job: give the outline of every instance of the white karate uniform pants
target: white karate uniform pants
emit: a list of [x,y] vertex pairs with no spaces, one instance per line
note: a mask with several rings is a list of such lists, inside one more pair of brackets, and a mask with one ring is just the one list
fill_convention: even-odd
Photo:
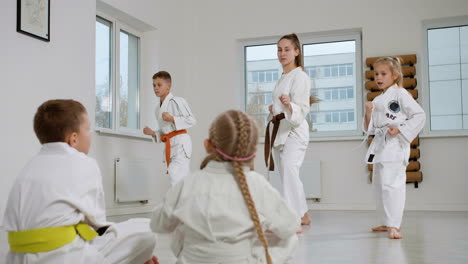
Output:
[[373,165],[373,177],[372,181],[376,203],[376,207],[379,219],[384,226],[391,227],[400,228],[402,220],[406,196],[406,165],[401,161],[396,162],[389,162],[377,163]]
[[[171,186],[175,185],[181,180],[189,174],[190,170],[190,156],[189,158],[181,145],[172,145],[171,148],[171,155],[169,167],[167,168],[168,174],[170,178]],[[164,155],[165,157],[165,152]]]
[[307,146],[294,137],[289,136],[283,146],[275,147],[273,149],[273,155],[275,168],[279,173],[282,185],[282,193],[285,200],[292,210],[293,209],[301,218],[308,210],[303,185],[299,176],[301,166],[303,162]]

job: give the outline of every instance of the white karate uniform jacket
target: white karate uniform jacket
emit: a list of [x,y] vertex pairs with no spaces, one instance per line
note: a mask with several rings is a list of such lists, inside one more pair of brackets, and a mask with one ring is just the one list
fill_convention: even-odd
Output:
[[[305,118],[309,112],[310,108],[309,102],[311,82],[310,81],[310,77],[303,71],[301,67],[298,67],[286,74],[283,74],[277,83],[272,93],[273,101],[272,111],[274,115],[285,113],[285,118],[281,120],[278,132],[274,144],[274,148],[284,144],[289,136],[294,136],[303,144],[307,145],[309,141],[309,126]],[[291,113],[288,108],[283,105],[278,97],[284,94],[289,95],[293,112]]]
[[[276,168],[281,178],[283,196],[290,207],[301,217],[308,211],[303,185],[300,179],[299,171],[304,159],[306,150],[309,142],[309,125],[305,118],[309,112],[310,108],[309,101],[311,84],[309,76],[303,71],[301,67],[298,67],[288,73],[281,76],[277,83],[273,92],[273,106],[272,108],[273,116],[284,112],[285,118],[281,120],[277,135],[273,147],[273,155]],[[292,109],[292,114],[289,109],[282,104],[278,97],[284,94],[289,95]]]
[[[210,161],[204,169],[188,176],[168,191],[162,204],[157,207],[153,213],[151,221],[151,227],[154,232],[165,233],[181,228],[185,236],[181,252],[176,263],[264,263],[264,251],[257,239],[256,230],[239,187],[235,178],[234,170],[230,163]],[[297,243],[297,236],[295,232],[300,228],[300,219],[286,204],[279,194],[266,180],[264,176],[245,168],[244,170],[250,191],[262,224],[276,235],[279,240],[270,244],[270,253],[274,263],[288,263]]]
[[[408,161],[410,153],[410,143],[413,141],[424,126],[426,116],[422,108],[404,88],[400,88],[395,84],[390,87],[382,94],[376,97],[373,101],[374,106],[367,131],[367,135],[375,135],[366,155],[365,161],[370,164],[382,162],[388,162],[403,161],[405,166],[408,165]],[[387,132],[390,126],[397,127],[401,132],[395,136],[390,136]],[[375,156],[370,159],[371,154]]]
[[15,181],[10,193],[4,217],[3,228],[7,231],[17,231],[73,225],[83,221],[96,230],[101,227],[110,225],[105,234],[87,242],[78,235],[72,242],[60,248],[51,251],[38,253],[22,253],[8,252],[6,264],[33,263],[61,264],[66,263],[128,263],[135,261],[143,263],[151,257],[155,242],[155,236],[151,232],[148,219],[134,219],[126,222],[115,224],[106,221],[106,217],[101,174],[96,161],[65,143],[49,143],[43,145],[39,153],[29,161]]
[[[157,136],[155,141],[160,142],[161,134],[167,134],[174,131],[179,130],[187,129],[194,126],[196,124],[196,120],[187,102],[184,98],[175,96],[171,93],[169,93],[161,105],[158,103],[155,109],[155,114],[157,122],[159,126],[159,130],[156,131]],[[183,149],[187,158],[190,158],[192,153],[192,143],[189,134],[182,134],[171,138],[171,157],[178,151],[173,151],[180,147]],[[174,117],[174,123],[164,121],[162,118],[162,112],[167,112]]]

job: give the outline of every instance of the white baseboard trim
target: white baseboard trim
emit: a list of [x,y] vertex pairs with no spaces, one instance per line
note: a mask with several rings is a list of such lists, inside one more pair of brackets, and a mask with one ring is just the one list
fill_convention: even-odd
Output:
[[149,204],[139,207],[128,207],[110,208],[106,208],[106,212],[107,216],[113,216],[124,215],[135,214],[148,213],[152,212],[155,206],[154,204]]

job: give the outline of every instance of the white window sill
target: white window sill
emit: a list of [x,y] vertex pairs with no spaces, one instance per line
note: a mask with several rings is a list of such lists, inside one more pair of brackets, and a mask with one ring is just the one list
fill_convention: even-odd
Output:
[[[365,137],[364,135],[358,136],[360,135],[353,135],[351,136],[340,136],[320,137],[311,137],[309,138],[309,142],[330,142],[349,141],[363,141]],[[263,136],[259,138],[259,143],[264,144],[265,142],[265,136],[264,138]]]
[[432,132],[424,133],[420,134],[420,138],[443,138],[462,137],[468,137],[468,131],[445,131],[443,132]]
[[125,137],[137,138],[139,139],[152,140],[152,138],[151,136],[136,132],[122,131],[116,131],[111,129],[103,128],[96,128],[95,130],[98,134],[103,135],[109,135]]

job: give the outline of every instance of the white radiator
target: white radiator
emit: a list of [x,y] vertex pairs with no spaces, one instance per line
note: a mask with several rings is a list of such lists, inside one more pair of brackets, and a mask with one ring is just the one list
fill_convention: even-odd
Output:
[[[302,166],[300,170],[300,177],[304,187],[305,195],[307,199],[313,199],[319,201],[322,196],[321,168],[320,164],[320,160],[314,160],[310,161],[305,161]],[[278,173],[275,169],[274,173],[270,172],[270,181],[273,186],[282,193],[282,187],[280,178]]]
[[133,202],[137,201],[147,203],[151,198],[156,186],[155,164],[153,160],[147,159],[141,159],[123,158],[124,157],[114,159],[115,175],[115,200],[118,202]]

